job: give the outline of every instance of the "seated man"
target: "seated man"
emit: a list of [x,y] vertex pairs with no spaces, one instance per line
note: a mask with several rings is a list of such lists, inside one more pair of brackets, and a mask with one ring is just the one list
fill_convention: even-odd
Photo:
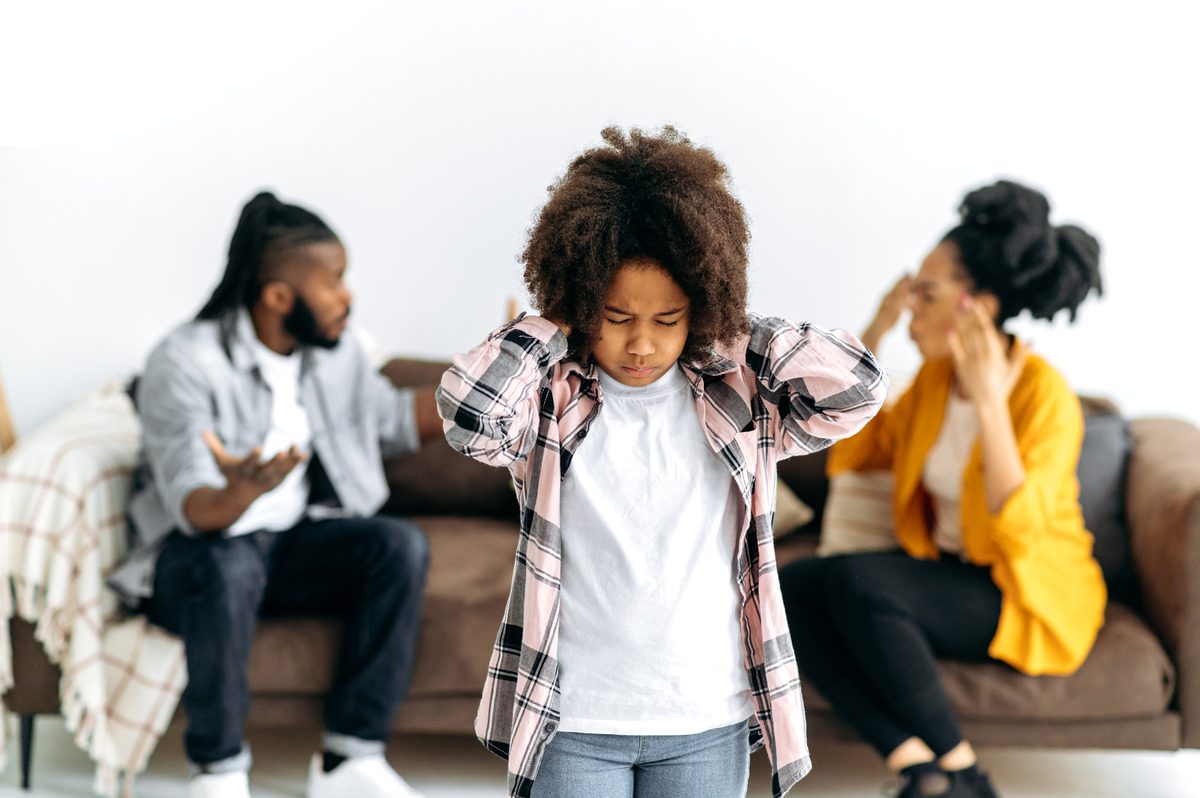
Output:
[[377,514],[388,495],[381,456],[416,450],[422,440],[442,434],[431,390],[398,390],[372,366],[356,336],[345,334],[352,297],[344,281],[347,255],[334,232],[311,212],[261,193],[245,205],[233,236],[225,276],[196,319],[173,331],[151,354],[135,395],[144,436],[142,480],[136,479],[128,513],[142,545],[109,581],[116,590],[143,607],[152,622],[183,638],[189,680],[182,699],[188,722],[184,743],[193,773],[189,788],[192,798],[247,797],[250,755],[242,734],[249,703],[247,664],[258,615],[339,612],[346,622],[324,719],[323,756],[312,757],[308,796],[418,796],[382,756],[394,713],[404,696],[412,673],[429,549],[421,531],[411,523]]

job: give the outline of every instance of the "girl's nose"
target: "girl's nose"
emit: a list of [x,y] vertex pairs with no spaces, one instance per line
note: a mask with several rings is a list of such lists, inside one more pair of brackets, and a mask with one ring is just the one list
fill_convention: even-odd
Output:
[[648,356],[654,353],[655,349],[653,343],[649,337],[644,335],[639,335],[631,338],[627,347],[627,352],[632,355],[641,356]]

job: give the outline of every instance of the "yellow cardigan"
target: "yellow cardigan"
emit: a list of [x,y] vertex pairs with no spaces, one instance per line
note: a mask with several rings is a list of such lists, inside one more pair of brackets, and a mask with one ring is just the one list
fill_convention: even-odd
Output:
[[[1078,668],[1087,655],[1102,624],[1107,595],[1103,576],[1092,554],[1093,538],[1084,525],[1079,503],[1076,470],[1083,434],[1083,419],[1079,401],[1057,370],[1031,353],[1008,401],[1026,479],[995,516],[988,511],[980,445],[977,440],[965,468],[960,506],[964,556],[972,563],[990,567],[992,578],[1003,593],[999,626],[989,648],[989,655],[1029,674],[1070,674]],[[949,358],[927,362],[894,407],[880,412],[858,435],[833,445],[827,470],[831,476],[850,470],[892,470],[894,476],[893,517],[900,547],[913,557],[932,560],[940,555],[932,537],[932,503],[922,484],[923,465],[939,434],[952,384],[953,368]]]

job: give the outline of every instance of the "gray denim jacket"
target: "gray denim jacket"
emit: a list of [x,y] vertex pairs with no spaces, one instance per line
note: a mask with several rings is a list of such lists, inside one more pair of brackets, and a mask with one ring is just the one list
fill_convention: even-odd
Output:
[[[217,320],[189,322],[174,330],[152,352],[136,390],[136,405],[142,428],[142,451],[127,510],[130,526],[129,556],[107,581],[128,605],[151,596],[159,543],[173,529],[195,535],[182,509],[188,494],[201,487],[224,488],[225,480],[200,434],[211,429],[233,455],[245,454],[264,440],[271,424],[272,393],[261,374],[253,345],[256,334],[248,311],[244,307]],[[372,366],[362,344],[348,332],[334,349],[303,348],[301,357],[300,400],[310,419],[313,446],[339,502],[341,515],[373,516],[389,496],[382,464],[383,457],[417,450],[420,446],[413,390],[396,388]]]

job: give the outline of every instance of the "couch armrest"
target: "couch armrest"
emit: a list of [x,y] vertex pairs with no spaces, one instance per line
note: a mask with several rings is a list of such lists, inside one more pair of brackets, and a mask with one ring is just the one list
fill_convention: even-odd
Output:
[[1162,419],[1138,419],[1132,423],[1133,447],[1127,481],[1126,511],[1131,540],[1131,548],[1146,615],[1163,640],[1178,670],[1177,703],[1183,718],[1183,747],[1200,748],[1200,429],[1185,421]]
[[[118,608],[117,596],[103,587],[106,574],[124,556],[128,541],[124,514],[132,471],[138,459],[140,431],[131,403],[120,384],[115,383],[85,397],[26,436],[0,462],[0,588],[8,594],[0,600],[0,637],[7,638],[9,616],[38,624],[39,635],[52,659],[70,668],[76,663],[62,658],[93,650],[69,638],[76,631],[98,640],[104,620]],[[0,685],[5,684],[4,662],[0,657]]]

